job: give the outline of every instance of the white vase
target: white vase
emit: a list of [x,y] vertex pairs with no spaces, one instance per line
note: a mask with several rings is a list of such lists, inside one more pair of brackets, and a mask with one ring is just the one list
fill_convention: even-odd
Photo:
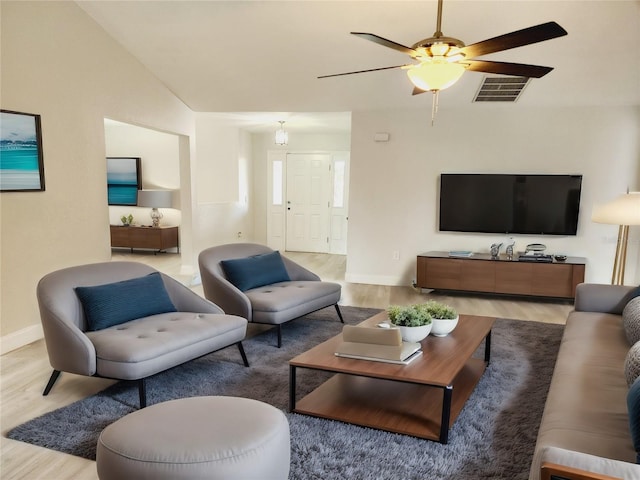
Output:
[[429,334],[432,328],[432,324],[415,327],[397,326],[400,330],[403,341],[410,342],[419,342],[426,338]]
[[460,316],[456,316],[455,319],[440,319],[432,318],[432,325],[431,334],[438,337],[442,337],[447,336],[450,332],[454,330],[457,325]]

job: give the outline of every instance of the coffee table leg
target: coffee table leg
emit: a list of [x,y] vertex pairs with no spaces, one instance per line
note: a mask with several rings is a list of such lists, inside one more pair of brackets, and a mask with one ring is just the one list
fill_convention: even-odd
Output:
[[291,412],[295,409],[296,395],[296,367],[290,364],[289,381],[289,412]]
[[489,364],[490,360],[491,342],[491,330],[490,330],[485,339],[485,350],[484,359],[487,364]]
[[453,386],[449,385],[443,389],[443,405],[441,422],[440,437],[439,441],[443,444],[447,444],[448,442],[449,424],[450,420],[451,406],[452,394]]

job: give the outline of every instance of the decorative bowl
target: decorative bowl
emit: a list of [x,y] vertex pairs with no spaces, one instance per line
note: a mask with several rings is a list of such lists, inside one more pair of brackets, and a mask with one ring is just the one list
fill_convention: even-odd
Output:
[[431,334],[438,337],[442,337],[447,336],[450,332],[454,330],[458,323],[459,317],[457,315],[455,319],[439,319],[433,318],[432,323]]
[[432,329],[432,324],[415,327],[395,326],[400,329],[402,340],[408,342],[420,342],[428,336]]

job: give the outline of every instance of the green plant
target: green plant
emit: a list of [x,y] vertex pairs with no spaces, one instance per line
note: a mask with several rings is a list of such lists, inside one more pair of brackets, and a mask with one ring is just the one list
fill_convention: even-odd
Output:
[[123,224],[128,225],[133,223],[133,218],[132,214],[127,215],[129,216],[122,215],[120,219]]
[[428,325],[432,323],[432,317],[423,305],[418,304],[408,305],[409,306],[394,305],[388,306],[387,313],[390,320],[394,325],[399,326],[414,327]]
[[448,305],[438,302],[434,300],[427,301],[423,306],[432,318],[439,319],[455,319],[458,315],[455,309]]

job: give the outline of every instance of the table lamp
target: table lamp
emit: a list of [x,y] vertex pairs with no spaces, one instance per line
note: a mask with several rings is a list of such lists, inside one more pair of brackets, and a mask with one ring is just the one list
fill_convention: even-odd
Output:
[[140,190],[138,193],[138,206],[143,207],[147,207],[152,209],[150,213],[153,227],[159,227],[159,223],[164,214],[157,209],[162,208],[172,208],[172,190]]
[[598,223],[619,225],[618,237],[611,284],[623,286],[627,251],[629,225],[640,225],[640,192],[628,192],[610,202],[595,208],[592,215],[592,221]]

